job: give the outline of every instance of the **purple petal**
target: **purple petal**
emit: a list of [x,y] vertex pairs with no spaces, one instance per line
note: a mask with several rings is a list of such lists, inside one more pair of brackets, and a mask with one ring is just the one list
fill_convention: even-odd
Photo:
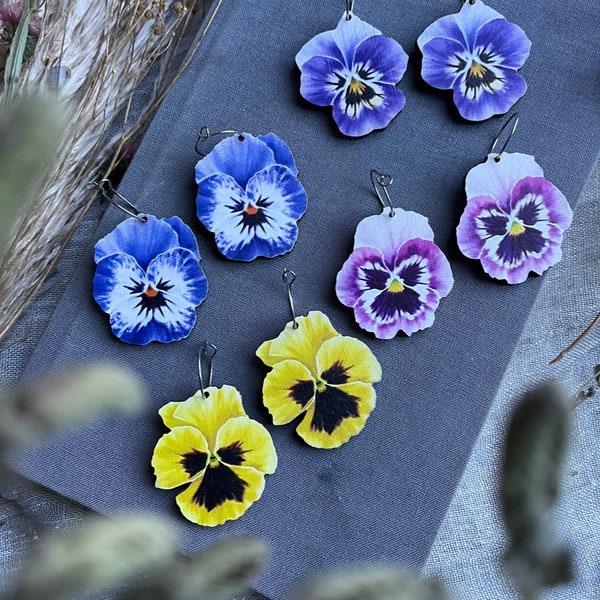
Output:
[[335,98],[333,106],[333,117],[341,132],[350,137],[359,137],[367,134],[374,130],[385,128],[391,121],[404,107],[406,101],[401,91],[388,84],[373,84],[365,87],[366,93],[361,94],[364,100],[353,98],[346,93],[340,94]]
[[419,213],[398,208],[394,208],[394,217],[389,217],[390,209],[385,209],[381,214],[365,218],[357,226],[355,235],[354,248],[366,247],[377,248],[383,255],[386,262],[393,264],[399,248],[409,240],[417,238],[434,241],[434,233],[428,223],[428,219]]
[[490,196],[470,197],[457,227],[457,239],[459,248],[463,254],[469,258],[477,259],[481,257],[485,243],[491,238],[505,235],[507,231],[509,216],[499,208],[496,200]]
[[[336,96],[340,94],[342,89],[345,84],[345,78],[341,77],[345,70],[344,66],[337,60],[330,58],[316,56],[304,63],[302,67],[300,93],[306,100],[318,106],[328,106],[332,105]],[[340,74],[339,78],[336,73]]]
[[344,58],[346,66],[353,65],[356,50],[359,44],[370,37],[383,34],[379,30],[362,20],[353,14],[349,20],[344,14],[333,32],[333,36],[335,43],[340,50]]
[[441,38],[434,38],[421,48],[423,55],[421,76],[430,85],[438,89],[451,89],[455,81],[459,75],[459,70],[460,62],[456,57],[461,55],[464,51],[463,47],[457,40]]
[[487,53],[491,55],[490,60],[503,66],[509,68],[518,69],[523,65],[529,55],[531,47],[531,42],[520,27],[501,18],[489,22],[482,26],[477,35],[475,48],[483,47]]
[[379,82],[395,85],[401,80],[406,70],[408,60],[408,56],[399,43],[392,39],[381,35],[377,35],[369,38],[358,45],[355,55],[353,63],[355,67],[359,65],[365,70],[374,72],[372,78]]
[[275,163],[286,166],[291,171],[294,176],[298,176],[298,171],[292,154],[290,149],[285,142],[282,141],[278,136],[273,133],[270,133],[265,135],[259,135],[258,139],[264,143],[273,151]]
[[344,62],[344,58],[335,41],[333,31],[325,31],[315,36],[306,43],[297,54],[295,58],[296,63],[299,69],[302,69],[304,64],[309,60],[316,56],[334,59],[342,63]]
[[352,308],[359,300],[362,294],[371,290],[384,290],[390,275],[390,269],[386,266],[383,254],[375,248],[361,247],[355,249],[345,262],[336,279],[336,294],[341,303]]

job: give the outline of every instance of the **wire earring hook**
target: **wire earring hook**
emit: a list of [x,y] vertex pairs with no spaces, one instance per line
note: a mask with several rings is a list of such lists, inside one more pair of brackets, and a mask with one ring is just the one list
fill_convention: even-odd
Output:
[[[130,216],[135,218],[144,224],[149,219],[144,215],[129,201],[113,187],[112,182],[108,179],[102,179],[98,182],[94,181],[90,182],[97,187],[102,197],[110,203]],[[121,204],[115,200],[115,196],[121,200],[123,204]]]
[[493,154],[496,146],[498,143],[503,133],[512,121],[515,121],[510,132],[499,153],[498,152],[494,158],[495,162],[499,162],[501,156],[505,151],[513,136],[515,132],[519,122],[519,118],[518,113],[514,113],[504,124],[501,128],[498,134],[493,142],[490,150],[490,154]]
[[[375,169],[371,169],[370,175],[373,188],[383,208],[389,207],[390,211],[389,217],[394,217],[395,213],[389,193],[387,189],[394,181],[392,176],[381,172]],[[379,186],[383,190],[385,197],[385,201],[382,197],[379,190]]]
[[350,20],[352,19],[354,3],[354,0],[346,0],[346,20]]
[[288,292],[288,299],[291,312],[292,316],[292,325],[294,329],[298,329],[299,325],[297,321],[295,312],[293,298],[291,290],[292,285],[296,279],[296,274],[292,271],[284,267],[283,274],[283,282],[286,283]]
[[208,387],[211,387],[213,375],[213,361],[217,351],[216,346],[206,341],[201,346],[198,359],[198,367],[200,386],[200,390],[203,397],[208,397],[208,393],[205,390],[203,378],[203,360],[207,360],[208,378]]
[[236,131],[232,130],[224,130],[216,132],[211,132],[208,126],[206,125],[201,128],[197,139],[194,148],[196,152],[200,157],[204,158],[207,154],[201,151],[199,147],[204,143],[211,137],[223,135],[231,135],[238,134],[238,139],[240,142],[245,140],[244,136]]

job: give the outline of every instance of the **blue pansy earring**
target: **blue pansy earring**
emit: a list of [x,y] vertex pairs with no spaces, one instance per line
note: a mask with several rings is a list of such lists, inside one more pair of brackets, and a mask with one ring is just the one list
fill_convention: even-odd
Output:
[[527,87],[525,80],[517,73],[529,55],[531,43],[522,29],[516,25],[508,22],[502,15],[486,5],[480,0],[466,0],[459,13],[442,17],[427,27],[419,37],[417,43],[423,55],[422,77],[431,86],[443,90],[452,89],[454,102],[461,116],[469,121],[483,121],[495,115],[506,113],[525,94]]
[[[191,230],[176,216],[165,219],[159,219],[151,215],[142,214],[120,194],[114,191],[109,180],[103,180],[97,184],[103,197],[131,216],[95,244],[94,259],[97,265],[93,283],[94,298],[104,312],[109,313],[112,332],[123,342],[140,345],[155,341],[166,343],[179,340],[188,336],[196,321],[195,309],[207,296],[207,280],[199,264],[200,258],[197,242]],[[114,193],[124,204],[117,204],[107,191]]]
[[[233,134],[217,144],[211,152],[198,161],[195,168],[195,177],[198,188],[196,204],[198,218],[209,231],[215,234],[215,242],[220,252],[230,260],[251,261],[258,257],[272,258],[289,252],[295,244],[298,234],[297,220],[306,212],[307,200],[305,191],[298,179],[298,172],[290,148],[273,133],[256,137],[246,133],[220,132]],[[212,134],[204,127],[198,142],[205,141]]]
[[404,107],[406,98],[396,87],[406,71],[408,57],[398,42],[382,35],[381,31],[358,18],[353,12],[353,0],[347,0],[345,13],[334,30],[320,33],[305,44],[296,56],[296,63],[301,72],[300,94],[311,103],[320,106],[332,106],[334,119],[341,133],[350,137],[363,136],[375,130],[385,128]]

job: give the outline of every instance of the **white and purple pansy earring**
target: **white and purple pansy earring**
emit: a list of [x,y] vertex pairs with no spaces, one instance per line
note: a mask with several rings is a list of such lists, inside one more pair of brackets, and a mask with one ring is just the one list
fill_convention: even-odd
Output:
[[300,94],[313,105],[333,107],[333,117],[341,133],[350,137],[364,136],[372,131],[385,128],[405,106],[405,96],[395,87],[403,76],[407,66],[408,56],[398,42],[382,35],[381,31],[363,21],[353,14],[353,0],[347,0],[345,11],[335,30],[320,33],[305,44],[295,57],[296,63],[301,72]]
[[[414,332],[430,327],[433,323],[440,299],[448,295],[454,282],[449,262],[443,253],[433,241],[434,235],[426,217],[415,212],[393,207],[387,188],[393,181],[391,176],[372,170],[371,175],[372,183],[379,200],[384,208],[381,214],[363,219],[357,226],[353,251],[337,275],[336,284],[336,294],[341,303],[354,309],[355,318],[360,327],[372,333],[379,339],[392,339],[400,330],[409,336]],[[379,193],[379,187],[384,191],[386,202]]]
[[495,115],[506,113],[525,94],[527,87],[525,80],[517,73],[529,55],[531,43],[522,29],[516,25],[508,22],[501,14],[486,5],[480,0],[466,0],[458,13],[442,17],[427,27],[419,37],[417,43],[423,55],[422,68],[422,77],[432,87],[443,90],[452,89],[454,102],[461,116],[469,121],[483,121]]
[[[493,278],[505,280],[511,284],[524,282],[531,272],[541,274],[562,258],[561,245],[564,231],[571,225],[573,214],[568,202],[558,188],[544,178],[543,170],[536,162],[533,156],[519,153],[506,153],[505,150],[516,129],[518,118],[515,113],[503,126],[484,162],[471,169],[466,176],[467,203],[457,228],[458,245],[462,253],[469,258],[480,260],[484,271]],[[514,120],[511,132],[499,153],[494,152],[497,143],[504,130]]]
[[[97,265],[93,283],[93,295],[102,310],[109,314],[112,332],[123,342],[138,345],[144,345],[154,341],[165,343],[176,341],[188,336],[196,321],[196,307],[206,298],[208,286],[204,273],[199,264],[200,258],[197,242],[191,230],[177,216],[159,219],[151,215],[142,214],[120,194],[114,191],[109,180],[101,180],[97,185],[103,197],[131,216],[95,244],[94,259]],[[108,192],[112,193],[124,203],[118,204]]]
[[[295,244],[298,234],[297,222],[307,209],[307,199],[305,191],[298,179],[298,170],[289,147],[273,133],[257,136],[229,131],[212,134],[204,126],[195,148],[202,157],[195,166],[195,177],[198,188],[196,200],[197,216],[208,231],[214,233],[218,250],[228,259],[247,262],[259,257],[272,258],[289,252]],[[224,133],[233,134],[220,141],[206,156],[199,152],[198,145],[212,135],[219,135]]]

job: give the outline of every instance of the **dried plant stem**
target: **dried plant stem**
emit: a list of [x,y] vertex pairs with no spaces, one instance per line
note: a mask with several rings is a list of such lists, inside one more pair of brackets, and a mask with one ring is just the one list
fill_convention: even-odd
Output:
[[581,342],[600,322],[600,313],[598,313],[594,319],[578,337],[566,348],[562,351],[553,359],[549,363],[549,365],[553,365],[557,363],[561,360]]

